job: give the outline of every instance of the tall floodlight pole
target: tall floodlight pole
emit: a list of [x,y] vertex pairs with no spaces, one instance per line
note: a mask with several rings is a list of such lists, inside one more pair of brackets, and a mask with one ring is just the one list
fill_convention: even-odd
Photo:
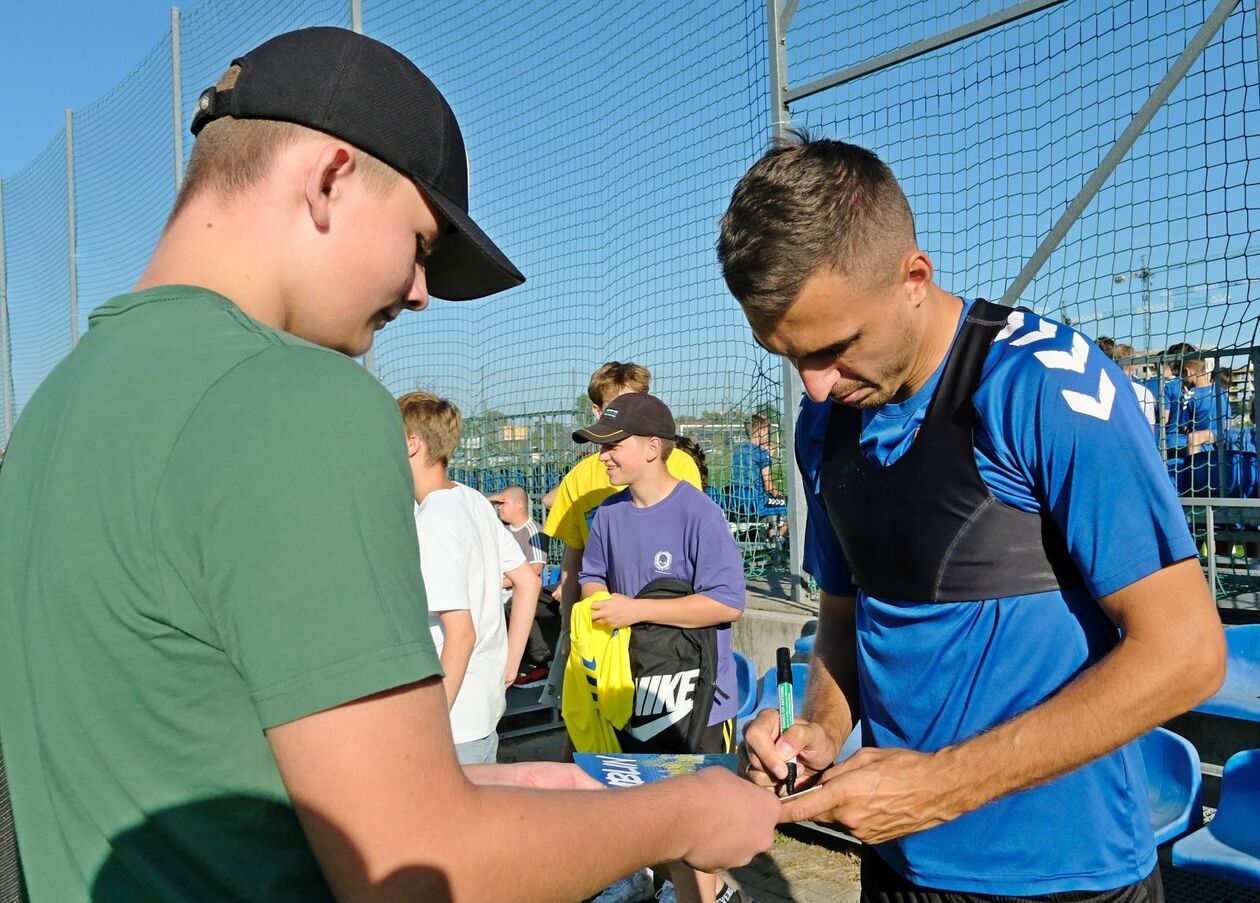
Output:
[[76,345],[79,338],[76,208],[74,153],[73,113],[70,108],[65,108],[65,160],[67,207],[68,279],[68,299],[71,348]]
[[173,5],[170,9],[172,107],[173,147],[173,171],[174,190],[177,195],[183,179],[183,122],[182,99],[182,62],[181,58],[180,9]]
[[0,179],[0,404],[3,416],[3,432],[0,436],[0,449],[7,445],[8,438],[12,431],[14,415],[13,408],[10,345],[8,330],[7,283],[4,230],[4,182]]
[[[363,34],[362,13],[362,0],[350,0],[351,26],[352,31],[359,34]],[[374,348],[370,348],[363,354],[362,363],[365,369],[374,376],[378,375],[376,371]]]
[[[792,599],[797,602],[805,602],[805,580],[802,568],[802,557],[806,527],[806,519],[803,488],[795,456],[795,436],[798,404],[804,390],[799,375],[787,358],[781,360],[781,401],[782,411],[785,483],[789,525],[789,565],[792,588]],[[767,0],[767,39],[769,66],[772,136],[777,140],[786,136],[790,127],[787,93],[786,33],[798,0]]]
[[1150,283],[1152,272],[1147,263],[1147,255],[1142,255],[1139,270],[1121,274],[1117,274],[1114,278],[1115,284],[1123,284],[1131,278],[1140,280],[1142,284],[1142,305],[1140,309],[1144,315],[1145,352],[1151,350],[1153,341],[1152,310],[1150,296]]

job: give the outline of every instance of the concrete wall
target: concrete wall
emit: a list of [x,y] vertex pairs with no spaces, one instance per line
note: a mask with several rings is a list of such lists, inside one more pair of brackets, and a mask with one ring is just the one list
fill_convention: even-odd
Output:
[[793,613],[750,610],[733,626],[733,648],[747,656],[753,661],[758,677],[775,666],[777,649],[782,646],[791,648],[796,639],[800,637],[806,625],[815,620],[806,613]]

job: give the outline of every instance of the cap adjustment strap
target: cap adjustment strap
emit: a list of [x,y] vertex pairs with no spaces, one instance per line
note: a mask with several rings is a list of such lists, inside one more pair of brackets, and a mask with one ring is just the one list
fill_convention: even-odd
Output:
[[204,126],[215,119],[230,115],[231,101],[233,89],[219,90],[213,86],[205,90],[200,94],[196,103],[196,108],[190,128],[192,134],[197,135]]

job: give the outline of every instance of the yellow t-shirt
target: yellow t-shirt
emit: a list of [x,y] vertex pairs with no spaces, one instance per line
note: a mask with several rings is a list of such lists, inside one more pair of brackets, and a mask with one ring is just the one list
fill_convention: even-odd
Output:
[[[558,489],[555,502],[548,514],[543,531],[571,548],[584,549],[587,542],[590,524],[596,509],[606,498],[626,488],[610,484],[604,465],[598,460],[598,453],[593,453],[580,461],[563,479]],[[700,474],[694,459],[685,452],[674,448],[667,461],[667,468],[674,477],[702,489]]]

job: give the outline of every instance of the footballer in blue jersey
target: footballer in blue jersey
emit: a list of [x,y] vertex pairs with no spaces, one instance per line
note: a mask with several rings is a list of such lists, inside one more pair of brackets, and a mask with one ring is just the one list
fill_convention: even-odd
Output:
[[[1094,601],[1174,563],[1197,556],[1182,511],[1126,377],[1093,343],[1063,325],[1017,309],[992,344],[973,400],[978,421],[973,450],[980,474],[998,502],[1027,512],[1049,509],[1086,581],[1074,588],[953,605],[880,598],[857,591],[820,495],[819,474],[833,401],[804,401],[798,421],[796,449],[806,491],[810,524],[804,553],[808,570],[828,594],[857,595],[858,655],[864,735],[876,747],[908,745],[917,750],[936,751],[990,729],[1053,694],[1079,672],[1096,664],[1118,641],[1118,630]],[[1133,742],[1055,780],[1001,799],[940,827],[881,845],[879,852],[903,874],[927,886],[1010,895],[1105,889],[1140,881],[1155,865],[1140,754]],[[944,363],[906,400],[862,410],[861,449],[883,467],[895,463],[913,443],[944,368]],[[1072,813],[1080,800],[1097,801],[1092,817],[1067,830],[1046,812]],[[1072,888],[1060,886],[1057,875],[1076,873]],[[1004,838],[997,848],[976,838]],[[1118,460],[1115,447],[1134,449]]]
[[[1212,694],[1223,677],[1223,632],[1180,506],[1127,377],[1079,332],[1028,311],[959,298],[934,285],[931,259],[917,247],[908,203],[890,170],[871,152],[845,143],[797,138],[770,150],[742,179],[724,216],[718,250],[727,284],[741,303],[757,341],[797,367],[806,391],[795,439],[809,513],[804,565],[822,588],[819,624],[804,715],[787,733],[765,712],[746,728],[744,751],[751,780],[776,787],[795,753],[805,786],[816,779],[821,789],[784,804],[787,817],[839,823],[870,845],[863,864],[863,898],[892,902],[1040,897],[1068,892],[1098,903],[1161,899],[1144,773],[1133,739]],[[834,757],[860,717],[865,748],[835,766]]]

